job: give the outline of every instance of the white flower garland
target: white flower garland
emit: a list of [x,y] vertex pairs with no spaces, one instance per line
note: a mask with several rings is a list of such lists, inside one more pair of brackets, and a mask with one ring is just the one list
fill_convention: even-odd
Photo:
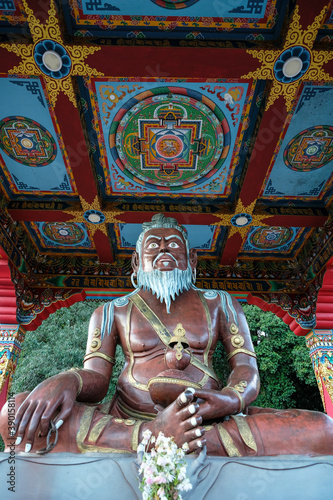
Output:
[[[185,458],[185,453],[189,448],[187,442],[180,448],[178,448],[173,437],[165,437],[161,431],[156,439],[152,434],[150,430],[146,430],[143,435],[143,439],[138,448],[138,453],[143,452],[142,462],[139,470],[139,474],[141,478],[140,489],[143,495],[143,500],[183,500],[180,492],[192,490],[192,485],[187,475],[187,464]],[[150,443],[155,445],[150,452],[148,451]]]

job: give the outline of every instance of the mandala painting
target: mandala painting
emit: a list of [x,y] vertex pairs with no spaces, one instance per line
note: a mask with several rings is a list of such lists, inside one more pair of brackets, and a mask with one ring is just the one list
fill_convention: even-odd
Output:
[[0,120],[0,146],[7,155],[14,160],[22,164],[34,167],[40,167],[48,165],[55,159],[57,152],[57,146],[51,134],[42,125],[31,119],[18,116],[10,116]]
[[223,164],[228,154],[230,143],[230,132],[227,120],[220,109],[208,98],[196,91],[179,87],[160,87],[139,94],[123,105],[116,115],[110,129],[109,143],[112,155],[119,168],[130,178],[155,188],[172,190],[192,187],[215,174]]
[[284,159],[285,163],[290,169],[301,172],[315,170],[327,164],[333,157],[333,127],[329,126],[316,126],[303,131],[292,139],[287,146],[284,152]]

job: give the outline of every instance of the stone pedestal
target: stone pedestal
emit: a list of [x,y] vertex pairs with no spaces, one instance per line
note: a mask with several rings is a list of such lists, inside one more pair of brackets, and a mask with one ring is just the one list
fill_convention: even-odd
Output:
[[[138,486],[137,467],[134,456],[94,453],[81,455],[65,453],[42,456],[34,454],[10,454],[0,453],[0,470],[1,500],[10,500],[141,500],[142,496]],[[298,456],[281,456],[279,457],[226,458],[208,457],[191,476],[191,481],[195,486],[193,490],[183,496],[184,500],[192,499],[199,500],[279,500],[297,499],[308,500],[332,497],[333,456],[314,457]],[[188,457],[189,467],[193,469],[195,457]]]

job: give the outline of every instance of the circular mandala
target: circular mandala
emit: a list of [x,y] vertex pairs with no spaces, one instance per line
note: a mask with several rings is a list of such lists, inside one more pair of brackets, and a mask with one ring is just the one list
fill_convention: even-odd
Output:
[[308,49],[304,47],[300,46],[294,46],[283,51],[278,57],[274,65],[274,73],[275,77],[279,82],[286,83],[290,83],[295,81],[302,77],[306,73],[309,68],[311,59],[311,55]]
[[129,177],[140,183],[155,189],[176,190],[193,187],[215,174],[225,161],[230,147],[230,132],[227,120],[220,109],[209,99],[198,92],[180,87],[159,87],[139,94],[126,103],[117,113],[110,128],[109,139],[111,153],[118,167]]
[[154,3],[162,7],[170,9],[180,9],[188,7],[192,5],[198,1],[199,0],[152,0],[153,2]]
[[76,245],[80,243],[84,240],[85,236],[84,232],[80,226],[74,223],[65,223],[52,222],[48,223],[44,223],[42,227],[42,231],[47,238],[56,243],[63,246],[67,246]]
[[51,40],[42,40],[35,45],[34,50],[34,60],[41,71],[45,74],[55,79],[61,79],[69,75],[71,67],[71,59],[66,49],[60,44]]
[[97,225],[103,223],[105,220],[105,216],[102,212],[97,210],[92,209],[87,211],[83,214],[84,219],[92,224]]
[[287,243],[290,242],[293,236],[293,232],[292,229],[285,227],[261,227],[256,230],[251,234],[250,239],[251,244],[256,248],[266,250],[271,249],[275,249],[281,247]]
[[19,163],[33,167],[39,167],[48,165],[55,159],[57,152],[57,148],[56,143],[51,134],[40,124],[35,121],[25,117],[15,116],[9,116],[0,121],[0,146],[8,156]]
[[322,126],[316,126],[305,130],[296,135],[288,144],[284,151],[284,161],[287,167],[295,171],[303,172],[315,170],[322,167],[332,160],[333,156],[333,127],[324,125]]
[[252,217],[250,214],[244,213],[240,213],[233,216],[230,221],[233,226],[238,227],[244,227],[248,225],[252,222]]

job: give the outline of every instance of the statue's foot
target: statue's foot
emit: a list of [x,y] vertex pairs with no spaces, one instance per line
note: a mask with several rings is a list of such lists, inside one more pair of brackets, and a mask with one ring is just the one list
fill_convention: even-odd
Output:
[[167,437],[173,437],[178,447],[182,447],[186,442],[188,445],[188,454],[202,448],[207,443],[203,437],[205,431],[202,425],[202,417],[198,416],[199,405],[194,402],[193,389],[189,388],[182,392],[172,404],[161,411],[153,421],[142,425],[140,431],[140,439],[141,441],[145,430],[149,429],[156,438],[161,431]]

